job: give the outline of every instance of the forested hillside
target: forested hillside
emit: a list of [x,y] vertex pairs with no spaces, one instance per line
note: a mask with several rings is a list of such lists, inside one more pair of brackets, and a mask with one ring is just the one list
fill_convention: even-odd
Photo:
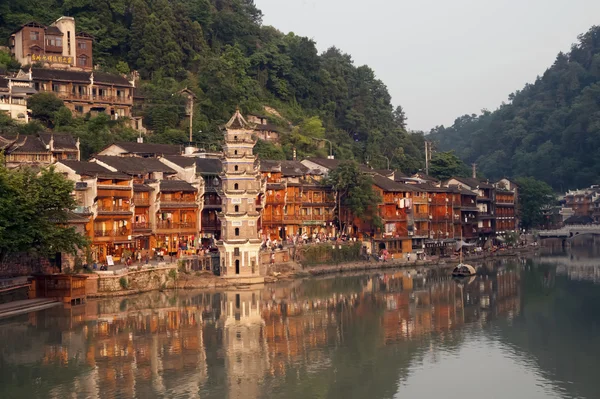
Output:
[[489,178],[503,177],[532,176],[548,183],[558,191],[600,183],[600,27],[596,26],[581,36],[568,54],[560,53],[551,67],[533,83],[509,96],[510,103],[503,104],[494,112],[485,111],[480,115],[466,115],[457,119],[451,127],[438,127],[432,130],[430,138],[437,142],[437,147],[442,150],[454,150],[466,163],[476,162],[480,171]]
[[[389,158],[392,166],[405,171],[414,171],[422,166],[423,135],[406,133],[404,113],[401,108],[394,109],[386,87],[368,66],[355,66],[350,56],[333,47],[320,55],[314,42],[307,38],[281,32],[261,23],[262,14],[251,0],[119,0],[103,1],[81,0],[0,0],[0,40],[5,42],[12,31],[22,24],[33,20],[47,25],[62,15],[74,16],[78,28],[94,36],[94,62],[103,69],[123,73],[138,70],[143,80],[140,89],[146,100],[139,112],[143,114],[147,127],[153,131],[152,141],[180,143],[187,141],[183,119],[184,102],[176,93],[187,86],[199,97],[194,113],[194,140],[206,147],[217,146],[221,137],[218,126],[224,123],[238,106],[245,112],[262,112],[265,105],[275,108],[283,116],[272,121],[288,131],[281,148],[265,143],[259,146],[260,153],[271,158],[289,158],[295,146],[299,155],[326,154],[326,149],[312,138],[326,138],[334,142],[334,151],[339,158],[354,158],[383,168],[386,164],[385,156]],[[96,122],[91,132],[87,122],[60,118],[54,127],[96,140],[86,144],[87,152],[92,152],[112,138],[133,138],[132,133],[103,121]]]

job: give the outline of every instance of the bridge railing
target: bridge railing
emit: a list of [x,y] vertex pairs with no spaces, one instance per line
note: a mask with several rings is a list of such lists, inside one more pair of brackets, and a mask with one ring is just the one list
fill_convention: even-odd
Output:
[[596,232],[600,234],[600,225],[569,225],[564,227],[560,229],[548,230],[542,230],[538,232],[540,237],[547,237],[568,236],[572,233],[574,234],[586,232]]

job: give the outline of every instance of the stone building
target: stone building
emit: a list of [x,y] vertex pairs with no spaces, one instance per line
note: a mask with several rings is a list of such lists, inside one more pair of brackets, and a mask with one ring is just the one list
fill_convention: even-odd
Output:
[[264,189],[257,159],[252,150],[257,141],[253,137],[253,129],[237,110],[233,116],[225,126],[225,137],[223,148],[221,182],[218,193],[222,200],[222,212],[218,215],[221,223],[221,238],[217,244],[219,250],[221,262],[221,276],[229,278],[243,277],[260,280],[260,263],[259,254],[261,243],[258,231],[258,221],[260,214],[257,208],[257,200]]

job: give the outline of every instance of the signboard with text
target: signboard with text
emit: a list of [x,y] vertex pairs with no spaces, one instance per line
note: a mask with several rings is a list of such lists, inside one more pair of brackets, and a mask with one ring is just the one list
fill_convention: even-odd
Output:
[[32,62],[44,62],[55,63],[68,64],[72,64],[73,58],[74,57],[69,57],[56,55],[34,54],[32,54],[31,57]]

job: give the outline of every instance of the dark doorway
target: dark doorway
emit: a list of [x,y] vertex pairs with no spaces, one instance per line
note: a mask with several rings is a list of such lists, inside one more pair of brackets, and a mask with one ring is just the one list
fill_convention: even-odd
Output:
[[236,274],[240,274],[240,262],[241,261],[237,260],[235,262],[235,270]]

